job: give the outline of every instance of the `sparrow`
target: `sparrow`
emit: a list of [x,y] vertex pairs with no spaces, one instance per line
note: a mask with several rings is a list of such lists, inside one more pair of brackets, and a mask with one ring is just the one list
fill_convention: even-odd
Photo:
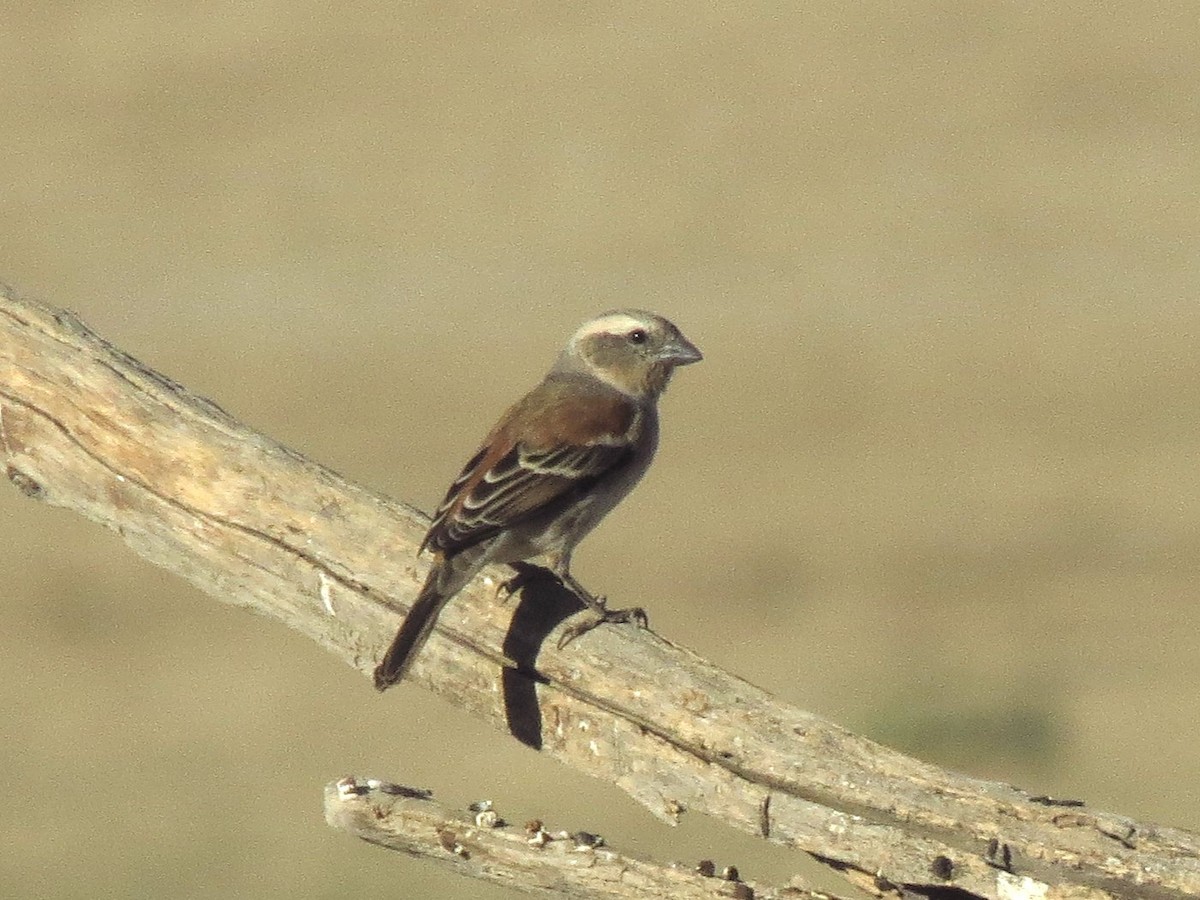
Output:
[[[646,471],[656,451],[659,432],[657,403],[676,367],[701,361],[701,353],[668,319],[639,309],[608,312],[578,327],[541,383],[507,410],[449,488],[418,551],[431,550],[435,559],[421,590],[374,674],[375,687],[381,691],[402,680],[431,632],[443,607],[486,565],[544,561],[554,576],[594,614],[592,622],[565,633],[559,647],[602,622],[646,621],[641,609],[611,610],[582,587],[569,572],[574,547],[629,493]],[[519,585],[520,575],[500,587],[510,593]]]

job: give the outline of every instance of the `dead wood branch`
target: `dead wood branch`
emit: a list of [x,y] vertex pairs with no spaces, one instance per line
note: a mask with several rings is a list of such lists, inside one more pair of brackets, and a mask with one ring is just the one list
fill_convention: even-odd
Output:
[[525,893],[582,900],[636,900],[647,897],[669,897],[675,900],[712,900],[719,897],[767,900],[775,896],[802,900],[838,900],[798,887],[770,889],[718,876],[715,870],[702,875],[696,866],[666,865],[636,859],[606,845],[601,836],[550,830],[540,822],[485,824],[494,811],[483,811],[471,819],[443,808],[423,792],[391,784],[346,778],[325,787],[325,814],[329,824],[374,844],[448,865],[467,876],[500,884]]
[[[1010,786],[967,778],[915,761],[783,703],[654,634],[626,628],[600,628],[559,652],[552,635],[574,610],[562,591],[544,581],[527,587],[517,607],[494,604],[485,579],[480,579],[448,611],[413,671],[415,680],[558,760],[617,785],[668,822],[692,810],[821,858],[876,894],[955,890],[981,897],[1200,897],[1200,844],[1192,834],[1027,794]],[[139,554],[186,577],[219,600],[253,608],[299,630],[368,676],[426,570],[413,556],[427,520],[415,510],[361,488],[254,431],[103,341],[70,315],[8,296],[0,297],[0,438],[9,480],[27,496],[72,509],[120,533]]]

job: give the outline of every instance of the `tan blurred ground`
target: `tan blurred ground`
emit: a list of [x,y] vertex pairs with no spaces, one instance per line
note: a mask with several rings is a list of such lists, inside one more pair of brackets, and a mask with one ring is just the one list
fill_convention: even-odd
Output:
[[[681,373],[666,401],[664,446],[652,477],[580,551],[577,574],[616,600],[646,602],[657,629],[789,699],[877,738],[962,770],[1175,825],[1200,827],[1200,615],[1195,596],[1200,575],[1200,300],[1200,18],[1193,3],[1067,5],[914,3],[546,5],[102,2],[53,4],[9,2],[0,36],[1,276],[29,294],[73,308],[110,339],[263,430],[364,483],[429,508],[499,408],[532,382],[576,322],[606,307],[638,304],[669,314],[707,353],[706,363]],[[508,897],[332,834],[320,819],[320,785],[350,771],[431,787],[447,803],[491,797],[508,817],[602,832],[613,845],[667,858],[736,862],[747,877],[786,877],[792,859],[696,818],[668,832],[622,796],[494,735],[411,687],[383,697],[301,637],[214,602],[133,558],[113,536],[9,492],[0,496],[0,763],[8,794],[0,823],[0,896]]]

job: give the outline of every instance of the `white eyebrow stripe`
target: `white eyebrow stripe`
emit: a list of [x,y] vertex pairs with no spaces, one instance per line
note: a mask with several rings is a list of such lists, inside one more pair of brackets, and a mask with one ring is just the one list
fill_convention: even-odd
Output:
[[574,340],[578,341],[589,336],[604,333],[622,333],[638,328],[645,328],[649,326],[644,321],[624,313],[614,313],[594,320],[583,325],[576,333]]

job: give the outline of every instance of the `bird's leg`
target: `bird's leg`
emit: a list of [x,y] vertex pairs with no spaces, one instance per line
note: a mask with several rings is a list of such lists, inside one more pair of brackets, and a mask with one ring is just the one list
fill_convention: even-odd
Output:
[[593,612],[602,616],[608,613],[605,596],[594,596],[588,591],[572,576],[567,569],[555,573],[564,587],[568,589],[578,599]]
[[637,607],[622,609],[607,609],[605,597],[596,597],[586,590],[570,573],[565,565],[554,570],[564,587],[577,597],[595,615],[565,629],[557,645],[560,650],[574,640],[598,626],[607,623],[633,623],[642,628],[648,628],[648,618],[644,609]]

